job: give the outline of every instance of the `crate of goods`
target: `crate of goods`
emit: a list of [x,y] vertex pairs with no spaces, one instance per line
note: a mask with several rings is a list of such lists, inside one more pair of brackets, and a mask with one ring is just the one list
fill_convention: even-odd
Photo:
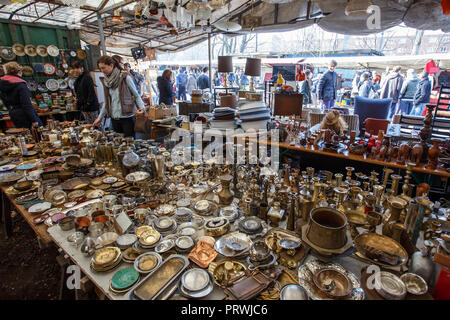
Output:
[[149,118],[153,120],[162,119],[167,118],[165,117],[177,116],[176,107],[170,107],[168,108],[150,108],[149,111]]
[[188,115],[191,113],[198,113],[211,112],[213,108],[211,104],[207,103],[198,103],[180,102],[179,105],[179,114],[182,115]]

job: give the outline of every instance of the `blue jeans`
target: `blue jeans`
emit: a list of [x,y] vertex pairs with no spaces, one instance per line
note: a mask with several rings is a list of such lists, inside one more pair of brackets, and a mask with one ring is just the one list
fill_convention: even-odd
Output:
[[322,110],[322,112],[327,111],[333,107],[334,107],[335,102],[334,98],[333,100],[323,100],[321,108]]
[[398,102],[394,103],[391,104],[391,105],[388,119],[392,119],[395,114],[397,110],[397,105],[400,103]]
[[426,107],[427,103],[420,103],[422,104],[418,104],[415,108],[414,107],[411,111],[410,115],[414,115],[421,116],[425,107]]
[[186,88],[187,87],[179,85],[181,86],[179,86],[178,95],[178,99],[184,101],[188,100],[187,99],[186,94]]
[[403,99],[399,99],[400,107],[401,114],[405,115],[409,115],[413,106],[413,99],[410,99],[407,98]]

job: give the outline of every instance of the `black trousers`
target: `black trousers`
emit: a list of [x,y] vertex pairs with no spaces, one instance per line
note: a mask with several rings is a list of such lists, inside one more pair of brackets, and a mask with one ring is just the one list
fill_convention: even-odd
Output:
[[132,117],[126,118],[122,118],[117,120],[113,119],[111,119],[112,126],[114,131],[119,133],[123,133],[125,138],[126,137],[135,137],[135,133],[134,129],[135,125],[135,118],[133,115]]

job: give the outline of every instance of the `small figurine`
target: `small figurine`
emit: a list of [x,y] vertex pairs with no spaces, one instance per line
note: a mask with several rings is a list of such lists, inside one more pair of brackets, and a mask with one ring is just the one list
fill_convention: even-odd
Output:
[[415,162],[417,167],[419,165],[423,154],[423,147],[421,143],[416,143],[413,147],[411,153],[410,161]]
[[398,154],[397,163],[400,164],[404,164],[409,158],[410,147],[408,143],[407,142],[403,142],[400,146],[398,150]]

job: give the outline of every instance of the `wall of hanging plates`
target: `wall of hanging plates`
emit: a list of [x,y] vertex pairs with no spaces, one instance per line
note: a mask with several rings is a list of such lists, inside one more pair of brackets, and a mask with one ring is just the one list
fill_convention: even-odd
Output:
[[[27,82],[32,95],[32,102],[39,114],[57,113],[61,111],[75,111],[75,106],[72,91],[75,80],[78,75],[71,68],[72,63],[77,60],[85,61],[87,53],[81,49],[78,31],[44,24],[10,23],[10,21],[0,19],[0,53],[1,65],[14,60],[23,66],[23,77]],[[0,111],[6,117],[5,109]]]

